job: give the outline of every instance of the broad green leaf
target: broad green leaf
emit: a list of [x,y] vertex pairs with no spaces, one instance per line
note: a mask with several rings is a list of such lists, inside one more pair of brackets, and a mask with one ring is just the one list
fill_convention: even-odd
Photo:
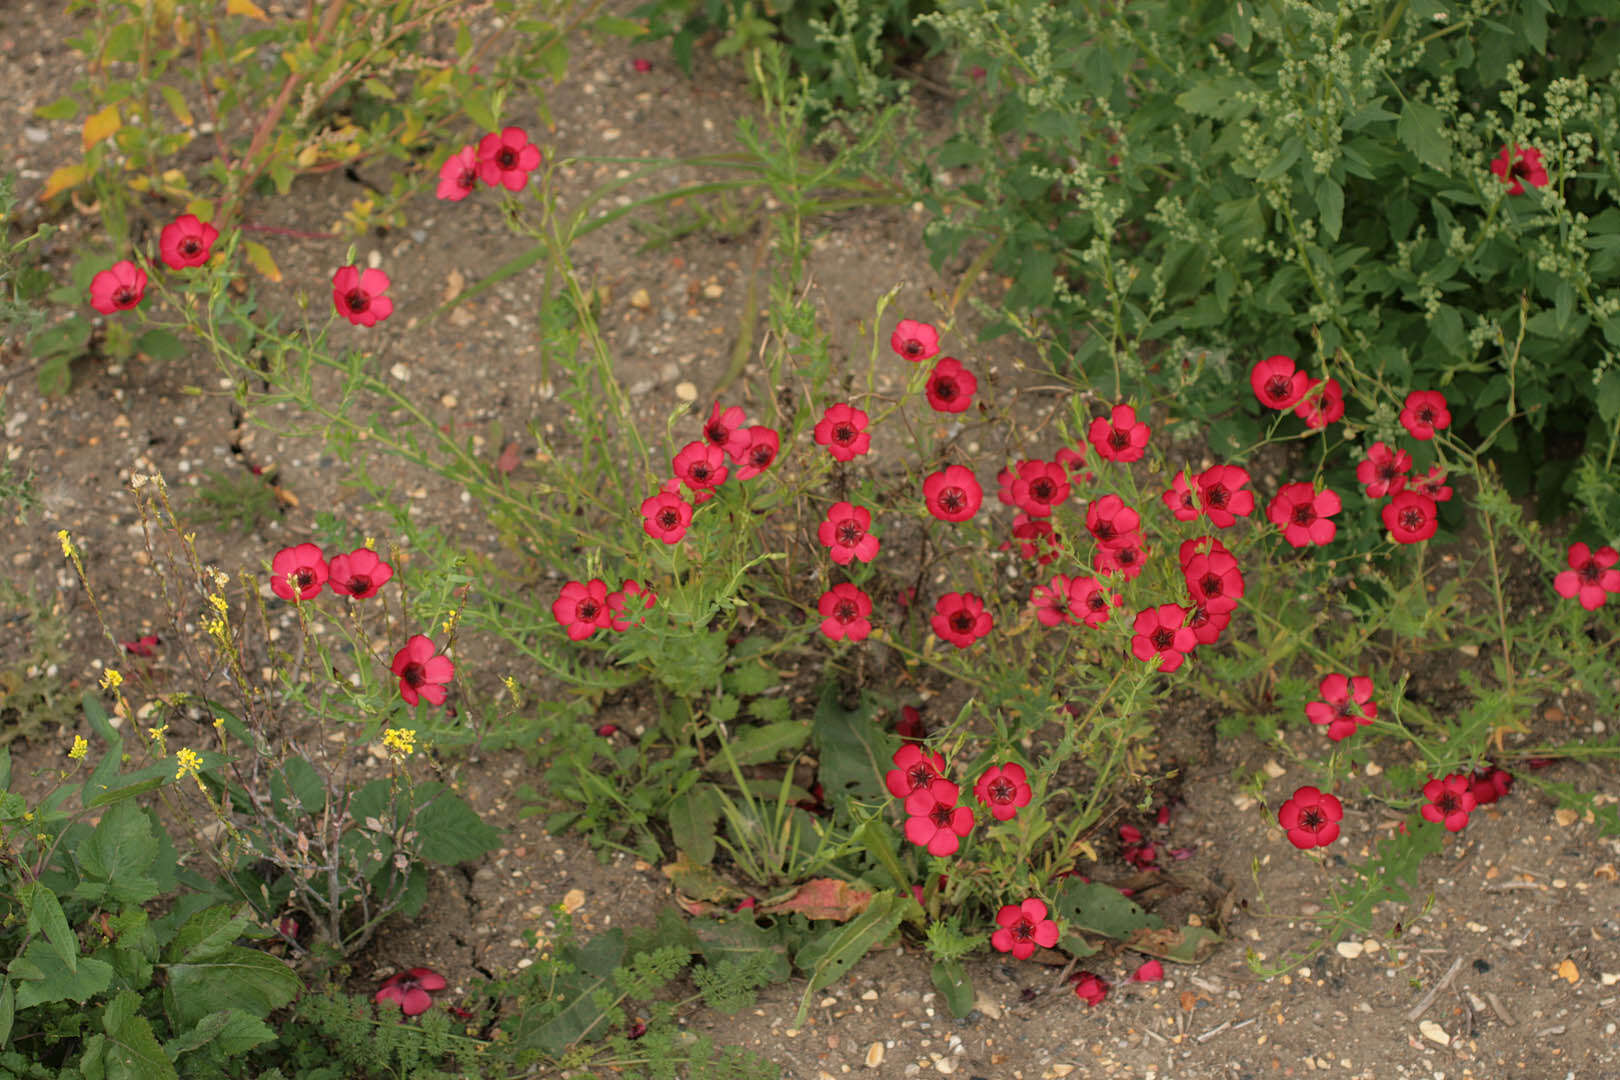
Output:
[[122,904],[141,904],[156,897],[160,892],[157,882],[148,874],[160,848],[149,819],[133,802],[125,800],[112,806],[97,825],[86,843],[81,846],[77,854],[82,868],[88,877],[107,882],[108,895]]
[[165,995],[176,1024],[182,1027],[192,1027],[205,1016],[222,1008],[242,1010],[251,1016],[262,1017],[290,1002],[302,987],[301,979],[283,961],[257,950],[233,945],[211,951],[201,960],[165,964],[168,980]]
[[802,1026],[806,1019],[813,995],[840,978],[871,949],[885,941],[898,927],[905,909],[894,892],[885,890],[874,895],[866,911],[850,922],[832,927],[811,938],[795,955],[795,964],[810,976],[795,1019],[795,1026]]
[[953,1016],[960,1018],[966,1017],[973,1009],[975,997],[973,987],[969,976],[960,960],[939,960],[932,965],[931,982],[944,999]]
[[[729,741],[730,758],[740,765],[755,765],[774,761],[780,753],[801,748],[810,737],[810,726],[796,721],[788,721],[736,729]],[[726,754],[715,755],[708,766],[711,772],[721,772],[729,767]]]
[[836,686],[830,682],[823,686],[812,722],[812,735],[819,763],[818,776],[828,803],[835,807],[846,806],[849,799],[871,802],[883,800],[887,795],[882,779],[892,760],[895,739],[876,721],[876,704],[864,694],[854,710],[842,708]]
[[17,886],[17,893],[26,914],[27,931],[31,933],[43,933],[69,972],[76,971],[79,959],[77,937],[70,928],[56,895],[49,887],[38,881],[28,881]]
[[1146,928],[1155,929],[1162,927],[1162,920],[1140,907],[1114,887],[1100,883],[1084,883],[1075,878],[1068,878],[1054,901],[1052,911],[1069,930],[1085,930],[1122,941],[1137,930]]
[[430,800],[417,811],[413,827],[419,834],[418,853],[426,860],[444,865],[452,865],[472,860],[500,847],[501,835],[499,830],[484,822],[464,799],[445,788],[433,792],[431,784],[423,784],[417,791],[418,797],[426,795]]
[[58,121],[73,119],[78,113],[80,107],[79,103],[70,97],[64,96],[46,105],[35,109],[35,116],[42,119]]
[[13,959],[8,967],[8,973],[17,983],[15,1005],[16,1009],[26,1009],[39,1004],[65,1000],[84,1002],[107,989],[113,977],[113,968],[105,962],[91,957],[79,957],[76,969],[68,969],[54,949],[45,942],[37,939],[30,944],[26,953]]
[[592,24],[592,28],[598,32],[625,38],[635,38],[647,34],[647,28],[642,24],[617,16],[608,15],[597,18]]
[[668,819],[676,846],[698,865],[707,865],[712,861],[715,848],[715,827],[721,812],[721,798],[715,788],[708,784],[698,784],[669,803]]
[[10,979],[2,979],[0,983],[0,1047],[6,1046],[14,1023],[16,999],[15,989]]
[[124,990],[105,1008],[102,1024],[107,1037],[102,1047],[102,1066],[107,1080],[177,1080],[178,1075],[171,1061],[155,1038],[149,1021],[136,1013],[141,998],[133,990]]
[[238,1010],[222,1010],[205,1015],[193,1028],[168,1041],[163,1050],[172,1059],[213,1042],[219,1051],[228,1055],[240,1054],[260,1044],[274,1040],[277,1034],[261,1020]]
[[135,346],[138,352],[158,361],[176,360],[185,355],[185,347],[180,338],[171,332],[161,329],[153,329],[145,332],[136,339]]
[[1401,142],[1418,157],[1421,162],[1437,170],[1445,171],[1449,162],[1450,146],[1444,131],[1444,116],[1435,107],[1413,100],[1408,100],[1403,107],[1397,126],[1397,135]]
[[1323,177],[1317,186],[1315,194],[1322,231],[1330,240],[1339,241],[1342,226],[1344,203],[1344,192],[1339,183],[1330,177]]

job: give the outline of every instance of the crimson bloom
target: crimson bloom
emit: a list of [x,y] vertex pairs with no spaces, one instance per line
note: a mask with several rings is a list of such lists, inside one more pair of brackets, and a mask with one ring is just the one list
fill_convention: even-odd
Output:
[[974,786],[975,797],[985,806],[997,821],[1007,821],[1014,817],[1018,809],[1031,802],[1032,792],[1024,767],[1010,762],[1000,766],[994,766],[984,772]]
[[374,550],[362,547],[350,553],[334,556],[329,565],[329,583],[334,593],[365,599],[375,596],[383,585],[390,580],[394,572],[392,566],[380,558]]
[[1164,976],[1163,964],[1157,959],[1150,959],[1139,966],[1130,977],[1130,981],[1144,983],[1161,981]]
[[1381,510],[1382,521],[1397,542],[1405,544],[1421,542],[1433,536],[1437,529],[1437,506],[1432,499],[1412,491],[1402,491],[1394,496]]
[[1283,530],[1285,540],[1295,548],[1310,545],[1323,545],[1332,541],[1336,533],[1336,523],[1327,519],[1342,510],[1342,502],[1335,492],[1325,489],[1319,492],[1312,483],[1298,482],[1282,486],[1267,508],[1267,518]]
[[1420,808],[1420,814],[1426,820],[1444,825],[1448,832],[1459,832],[1468,822],[1470,813],[1478,806],[1469,777],[1461,774],[1450,774],[1442,778],[1431,777],[1421,790],[1428,803]]
[[891,758],[895,767],[885,774],[885,786],[895,798],[906,799],[918,790],[927,790],[933,781],[942,779],[945,766],[943,756],[937,753],[927,753],[915,744],[908,743],[899,748]]
[[1018,463],[1010,478],[1008,496],[1012,504],[1032,516],[1049,517],[1055,508],[1068,498],[1070,491],[1067,469],[1057,463],[1038,460],[1025,460]]
[[1321,429],[1342,418],[1345,410],[1342,387],[1336,378],[1329,378],[1325,382],[1312,378],[1306,391],[1294,407],[1294,411],[1310,428]]
[[960,841],[970,833],[974,824],[974,812],[968,807],[935,799],[931,806],[921,812],[913,812],[912,803],[908,802],[907,809],[909,816],[905,826],[905,834],[910,841],[927,849],[930,854],[939,857],[955,854],[960,849]]
[[478,146],[478,173],[481,180],[490,186],[503,186],[514,192],[524,189],[530,172],[539,167],[542,161],[541,150],[529,143],[526,133],[521,127],[509,126],[498,134],[490,133],[483,136]]
[[1196,604],[1185,609],[1187,627],[1193,631],[1199,645],[1213,644],[1230,623],[1232,611],[1212,612],[1202,605]]
[[1488,769],[1481,768],[1474,771],[1470,784],[1470,790],[1476,801],[1476,805],[1481,806],[1496,802],[1510,792],[1513,782],[1513,774],[1494,766]]
[[[1035,585],[1031,591],[1030,602],[1035,608],[1037,620],[1045,627],[1055,627],[1066,622],[1078,626],[1089,616],[1084,607],[1084,582],[1094,579],[1072,579],[1063,575],[1056,575],[1049,584]],[[1103,613],[1106,619],[1106,606]]]
[[866,413],[845,403],[836,403],[828,408],[823,417],[814,427],[814,439],[820,445],[826,446],[834,459],[844,463],[869,451],[870,435],[865,429],[869,419]]
[[1140,515],[1124,503],[1122,498],[1116,494],[1109,494],[1093,501],[1087,506],[1086,523],[1088,529],[1098,544],[1105,548],[1111,547],[1134,546],[1139,542],[1138,531],[1140,524]]
[[1142,545],[1139,535],[1133,534],[1129,537],[1132,543],[1100,548],[1093,555],[1093,567],[1100,575],[1109,576],[1119,572],[1126,580],[1133,580],[1142,572],[1149,549]]
[[320,547],[312,543],[305,543],[282,549],[272,559],[271,589],[281,599],[294,602],[312,599],[320,593],[329,576],[329,568]]
[[1184,470],[1174,475],[1172,487],[1164,492],[1161,497],[1166,506],[1177,520],[1185,522],[1195,520],[1199,513],[1199,508]]
[[1135,409],[1131,405],[1122,404],[1114,407],[1109,418],[1098,417],[1093,420],[1088,431],[1090,441],[1104,459],[1123,463],[1135,462],[1143,456],[1151,431],[1150,426],[1137,421]]
[[930,514],[939,520],[951,522],[965,521],[973,517],[982,503],[982,490],[973,472],[964,466],[953,465],[931,474],[924,480],[923,491],[926,505]]
[[439,180],[435,194],[440,200],[460,201],[470,195],[475,189],[478,179],[479,164],[477,148],[470,145],[462,148],[446,160],[439,169]]
[[1518,195],[1524,193],[1524,182],[1533,187],[1546,187],[1549,182],[1549,176],[1543,164],[1542,152],[1538,148],[1504,144],[1491,165],[1491,171],[1504,183],[1508,184],[1508,195]]
[[692,491],[695,502],[701,503],[713,497],[715,491],[727,478],[729,471],[725,463],[725,452],[718,447],[698,439],[688,444],[672,459],[672,470],[688,489]]
[[1355,733],[1358,728],[1372,723],[1377,716],[1377,706],[1371,700],[1374,685],[1369,677],[1333,673],[1324,677],[1318,686],[1323,700],[1308,703],[1305,708],[1310,723],[1327,726],[1327,737],[1333,741],[1340,741]]
[[1570,547],[1567,554],[1569,569],[1555,575],[1554,588],[1564,598],[1577,598],[1582,607],[1589,612],[1605,603],[1608,593],[1620,593],[1620,571],[1613,568],[1620,554],[1614,547],[1604,546],[1594,552],[1583,542],[1577,542]]
[[1006,905],[1000,908],[996,918],[998,929],[991,935],[991,944],[998,951],[1011,953],[1017,959],[1029,959],[1036,947],[1051,948],[1056,945],[1059,935],[1056,922],[1047,918],[1047,907],[1040,899],[1030,898],[1017,905]]
[[1216,464],[1198,475],[1200,509],[1219,529],[1234,525],[1237,516],[1248,516],[1254,509],[1254,496],[1252,491],[1243,489],[1250,479],[1248,472],[1239,466]]
[[1322,793],[1315,786],[1301,786],[1279,809],[1278,822],[1287,832],[1288,839],[1297,848],[1303,850],[1331,844],[1338,838],[1343,814],[1342,804],[1334,795]]
[[398,1004],[405,1016],[414,1016],[425,1012],[433,1002],[429,992],[446,989],[447,983],[442,976],[428,968],[413,968],[406,972],[396,974],[385,980],[373,998],[375,1004],[390,1001]]
[[739,462],[743,453],[748,449],[750,440],[748,430],[743,427],[745,420],[744,411],[736,405],[723,410],[717,401],[713,407],[710,417],[703,427],[703,437],[706,442],[721,449],[734,462]]
[[147,280],[146,272],[128,260],[121,260],[109,268],[99,272],[92,278],[90,289],[91,305],[101,314],[111,314],[136,307],[143,298]]
[[624,582],[620,589],[606,595],[608,614],[607,626],[615,632],[624,632],[633,625],[638,627],[644,624],[644,616],[637,613],[652,609],[656,601],[656,594],[633,579]]
[[643,527],[647,535],[666,544],[675,544],[683,538],[693,516],[693,506],[674,492],[662,492],[642,501],[641,512],[644,518]]
[[1055,456],[1055,462],[1068,472],[1071,485],[1094,479],[1094,474],[1085,468],[1085,443],[1081,442],[1072,447],[1068,446],[1059,449]]
[[218,229],[211,224],[202,222],[196,215],[187,213],[165,226],[160,233],[160,253],[166,265],[175,270],[202,265],[210,258],[212,244],[218,236]]
[[1165,604],[1141,610],[1134,619],[1133,627],[1132,652],[1139,660],[1152,661],[1160,671],[1170,672],[1180,667],[1188,653],[1196,647],[1197,639],[1193,631],[1184,625],[1186,614],[1177,604]]
[[121,641],[120,645],[132,655],[143,658],[149,658],[153,656],[155,647],[161,645],[161,638],[156,635],[146,635],[132,641]]
[[1116,593],[1111,593],[1104,583],[1093,577],[1073,579],[1070,589],[1071,607],[1083,611],[1083,621],[1089,626],[1095,628],[1108,621],[1112,609],[1123,606],[1123,597]]
[[936,411],[948,413],[961,413],[970,407],[977,388],[977,378],[953,357],[945,357],[937,361],[925,385],[925,394],[929,403]]
[[871,513],[865,508],[846,502],[838,502],[829,509],[827,517],[818,527],[818,539],[828,547],[831,559],[839,565],[848,565],[853,559],[869,563],[881,546],[878,538],[870,533]]
[[1093,1008],[1106,999],[1110,985],[1098,976],[1087,971],[1072,976],[1076,996]]
[[356,266],[343,266],[333,274],[333,301],[337,313],[356,325],[370,327],[390,316],[393,309],[392,299],[382,295],[391,285],[390,279],[382,270],[368,268],[362,271]]
[[761,473],[772,465],[779,451],[780,441],[778,431],[765,426],[754,426],[747,429],[748,445],[737,460],[740,466],[737,474],[738,480],[747,480]]
[[854,584],[842,583],[826,591],[819,600],[818,611],[824,617],[820,629],[829,640],[838,641],[846,638],[852,642],[863,641],[872,629],[868,617],[872,610],[872,601],[864,591]]
[[902,358],[912,362],[917,362],[933,358],[939,351],[937,330],[931,324],[903,318],[897,325],[891,336],[891,348]]
[[1183,572],[1191,597],[1196,605],[1212,615],[1228,613],[1235,609],[1244,592],[1245,582],[1236,560],[1228,551],[1196,555],[1183,566]]
[[1291,408],[1304,396],[1311,380],[1305,372],[1296,370],[1294,361],[1288,356],[1278,354],[1257,362],[1251,371],[1250,382],[1255,395],[1263,406],[1281,411]]
[[1043,566],[1055,560],[1061,552],[1060,541],[1050,518],[1034,518],[1020,511],[1014,518],[1012,532],[1013,539],[1001,545],[1000,550],[1008,550],[1016,544],[1021,556],[1026,559],[1034,559]]
[[1453,488],[1445,483],[1446,475],[1441,465],[1433,465],[1424,476],[1411,478],[1410,489],[1430,498],[1437,503],[1448,501],[1453,497]]
[[984,608],[983,600],[975,594],[951,592],[942,596],[937,602],[931,625],[937,634],[960,649],[966,648],[989,633],[993,625],[993,617]]
[[558,598],[553,602],[551,610],[557,623],[564,628],[570,640],[579,641],[610,625],[611,612],[608,606],[606,585],[602,579],[592,579],[586,583],[571,581],[565,584]]
[[1212,535],[1187,539],[1178,547],[1178,561],[1184,571],[1197,555],[1213,555],[1217,553],[1231,555],[1230,550],[1217,538]]
[[1442,430],[1449,426],[1451,418],[1445,397],[1437,391],[1412,391],[1406,397],[1398,419],[1413,438],[1423,441],[1432,440],[1436,431]]
[[445,685],[454,677],[454,664],[448,657],[438,653],[432,641],[424,635],[418,634],[412,636],[393,658],[390,670],[398,678],[401,697],[408,705],[416,706],[420,698],[424,698],[434,705],[442,705],[446,697]]
[[1365,493],[1373,499],[1398,493],[1404,489],[1412,466],[1411,454],[1404,450],[1396,451],[1381,441],[1374,443],[1357,468],[1357,480],[1365,486]]

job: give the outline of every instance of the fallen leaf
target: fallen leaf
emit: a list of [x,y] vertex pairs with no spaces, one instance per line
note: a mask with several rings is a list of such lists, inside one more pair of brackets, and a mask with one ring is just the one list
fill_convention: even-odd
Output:
[[496,469],[503,475],[508,475],[514,471],[521,459],[521,454],[518,442],[508,442],[501,452],[495,465]]
[[62,191],[73,188],[84,182],[87,176],[87,167],[82,163],[59,167],[51,173],[39,197],[40,201],[46,201]]
[[1451,1042],[1451,1037],[1438,1023],[1427,1019],[1420,1022],[1419,1028],[1424,1037],[1442,1046],[1449,1046]]
[[269,251],[264,245],[251,241],[244,241],[244,248],[247,260],[256,270],[271,281],[278,283],[282,281],[283,275]]
[[575,888],[567,891],[562,902],[562,906],[565,912],[571,914],[585,905],[585,894],[582,889]]
[[83,147],[86,151],[113,134],[120,128],[121,122],[117,106],[113,104],[86,118],[82,133]]
[[261,7],[249,0],[227,0],[226,7],[227,14],[242,15],[262,21],[268,21],[268,17]]
[[838,879],[820,878],[806,882],[786,899],[770,902],[759,907],[761,913],[797,912],[810,919],[826,919],[846,921],[866,911],[873,894],[870,890],[857,889],[848,882]]
[[465,277],[457,269],[451,269],[447,275],[445,288],[442,295],[443,302],[448,303],[460,295],[465,286]]
[[1566,958],[1559,965],[1557,969],[1557,975],[1573,985],[1579,982],[1580,974],[1577,967],[1571,958]]
[[1221,936],[1208,928],[1188,926],[1180,929],[1139,928],[1133,931],[1124,943],[1127,948],[1153,956],[1181,963],[1200,963],[1208,959],[1222,940]]
[[1566,808],[1559,808],[1554,811],[1555,819],[1560,826],[1568,828],[1574,825],[1579,819],[1579,815],[1575,810]]

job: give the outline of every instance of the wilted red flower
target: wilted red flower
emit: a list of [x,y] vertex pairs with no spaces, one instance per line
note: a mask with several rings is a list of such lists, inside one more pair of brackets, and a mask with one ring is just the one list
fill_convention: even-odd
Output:
[[1324,677],[1318,686],[1323,700],[1308,703],[1305,708],[1308,719],[1314,724],[1327,726],[1327,737],[1333,741],[1340,741],[1355,733],[1358,728],[1372,723],[1377,717],[1377,705],[1371,701],[1373,686],[1370,677],[1333,673]]
[[508,126],[500,134],[490,133],[483,136],[478,146],[478,164],[479,178],[490,186],[503,186],[515,192],[525,188],[530,173],[542,164],[542,152],[530,143],[523,128]]
[[435,194],[438,199],[452,201],[461,201],[470,195],[475,189],[478,179],[479,165],[477,148],[470,145],[462,148],[448,158],[439,168],[439,179]]
[[1278,822],[1287,832],[1288,839],[1297,848],[1302,850],[1331,844],[1338,838],[1343,814],[1342,804],[1334,795],[1322,793],[1315,786],[1301,786],[1279,809]]
[[991,936],[991,944],[998,951],[1011,953],[1017,959],[1029,959],[1036,947],[1051,948],[1056,945],[1059,935],[1056,922],[1047,918],[1047,907],[1040,899],[1030,898],[1017,905],[1006,905],[1000,908],[996,918],[998,928]]
[[428,968],[415,968],[394,975],[385,980],[373,998],[375,1004],[389,1001],[398,1004],[405,1016],[414,1016],[425,1012],[433,1002],[429,992],[445,989],[448,984],[442,976]]
[[633,69],[639,73],[646,73],[651,71],[653,67],[652,62],[644,58],[635,58],[632,62]]
[[1470,790],[1474,797],[1477,807],[1493,803],[1508,794],[1513,784],[1513,775],[1497,766],[1475,769],[1470,782]]
[[111,314],[136,307],[143,298],[147,280],[146,272],[128,260],[121,260],[109,268],[99,272],[92,279],[90,289],[91,306],[103,314]]
[[1166,604],[1141,610],[1136,616],[1133,625],[1132,651],[1138,660],[1153,661],[1159,671],[1170,672],[1180,667],[1187,653],[1196,648],[1197,640],[1193,631],[1184,625],[1186,614],[1177,604]]
[[1018,809],[1031,802],[1032,792],[1024,767],[1010,762],[1000,766],[994,766],[984,772],[974,786],[975,797],[985,806],[997,821],[1007,821],[1014,817]]
[[1294,407],[1294,411],[1310,428],[1321,429],[1342,418],[1345,410],[1342,387],[1336,378],[1329,378],[1325,382],[1312,378],[1309,383],[1306,393]]
[[1140,515],[1124,503],[1121,497],[1116,494],[1109,494],[1093,501],[1087,507],[1086,522],[1088,530],[1100,546],[1106,547],[1133,546],[1139,542],[1138,531],[1140,524]]
[[1394,450],[1381,441],[1374,443],[1357,468],[1357,480],[1365,486],[1365,492],[1369,497],[1377,498],[1398,493],[1404,489],[1412,466],[1411,454],[1404,450]]
[[897,750],[891,758],[895,767],[885,774],[885,786],[895,798],[906,799],[917,791],[928,789],[932,782],[943,778],[945,764],[942,754],[924,752],[920,747],[908,743]]
[[1199,507],[1187,478],[1186,471],[1175,473],[1172,483],[1172,487],[1164,492],[1161,497],[1166,506],[1178,521],[1193,521],[1198,517]]
[[1341,500],[1333,491],[1325,489],[1319,492],[1312,483],[1298,482],[1282,486],[1267,508],[1267,517],[1283,531],[1285,540],[1292,546],[1321,545],[1331,542],[1336,533],[1336,524],[1327,518],[1343,509]]
[[1071,976],[1076,996],[1093,1008],[1105,1000],[1109,990],[1109,984],[1098,976],[1088,972],[1081,972]]
[[1569,569],[1556,574],[1553,585],[1558,594],[1567,598],[1577,597],[1582,607],[1590,612],[1605,603],[1608,593],[1620,593],[1620,570],[1613,568],[1620,554],[1614,547],[1604,546],[1594,552],[1583,542],[1577,542],[1570,547],[1567,553]]
[[1437,506],[1432,499],[1412,491],[1401,491],[1382,507],[1381,520],[1397,542],[1405,544],[1421,542],[1433,536],[1437,529]]
[[911,362],[917,362],[933,358],[939,352],[937,331],[931,324],[903,318],[897,325],[891,336],[891,346],[897,355]]
[[1094,479],[1094,475],[1085,467],[1085,443],[1081,442],[1071,447],[1067,446],[1059,449],[1055,456],[1055,462],[1066,470],[1071,484],[1076,484]]
[[715,402],[710,417],[703,427],[703,437],[706,442],[721,449],[734,462],[740,462],[742,454],[749,448],[749,433],[743,426],[745,419],[744,411],[739,407],[733,406],[722,411],[720,404]]
[[1020,511],[1014,518],[1012,529],[1012,540],[1002,544],[999,550],[1007,550],[1016,545],[1021,556],[1026,559],[1034,559],[1042,566],[1055,560],[1060,553],[1059,539],[1052,523],[1049,518],[1034,518]]
[[446,697],[445,685],[454,677],[454,664],[448,657],[438,653],[432,641],[423,634],[412,635],[393,658],[390,670],[398,678],[401,697],[408,705],[415,706],[420,698],[424,698],[434,705],[442,705]]
[[1518,195],[1524,193],[1524,182],[1533,187],[1546,187],[1549,182],[1549,176],[1543,164],[1542,152],[1538,148],[1504,144],[1491,165],[1491,171],[1504,183],[1508,184],[1508,195]]
[[952,592],[944,595],[937,601],[931,624],[937,634],[960,649],[965,648],[989,633],[993,625],[993,617],[984,608],[983,600],[977,594]]
[[919,710],[910,705],[901,707],[901,718],[895,723],[895,733],[907,742],[919,742],[927,737],[927,731]]
[[1238,466],[1218,464],[1207,469],[1198,476],[1200,509],[1219,528],[1227,528],[1234,524],[1237,516],[1248,516],[1254,509],[1254,496],[1251,490],[1242,490],[1251,480],[1246,470]]
[[1125,580],[1133,580],[1142,572],[1149,549],[1141,544],[1140,536],[1134,535],[1130,538],[1134,543],[1100,547],[1093,555],[1093,567],[1100,575],[1109,576],[1117,573],[1123,576]]
[[1109,418],[1098,417],[1093,420],[1088,431],[1089,440],[1101,456],[1108,460],[1124,463],[1134,462],[1143,456],[1151,431],[1148,424],[1137,422],[1135,409],[1126,403],[1114,407]]
[[747,480],[759,474],[772,465],[779,451],[779,435],[777,431],[765,426],[754,426],[747,429],[748,447],[737,460],[740,466],[737,474],[738,480]]
[[973,517],[982,503],[982,490],[973,472],[964,466],[952,465],[931,474],[924,480],[923,491],[926,505],[930,514],[939,520],[951,522],[965,521]]
[[1239,600],[1244,594],[1245,582],[1236,560],[1230,553],[1223,551],[1204,555],[1196,555],[1183,566],[1183,573],[1191,596],[1195,604],[1210,614],[1228,613],[1236,608]]
[[1308,388],[1310,380],[1305,372],[1296,370],[1294,361],[1288,356],[1278,354],[1257,362],[1251,371],[1250,381],[1254,394],[1263,406],[1280,411],[1286,410],[1297,404]]
[[960,841],[970,833],[974,824],[974,814],[970,808],[950,802],[934,800],[932,806],[921,812],[913,812],[912,803],[908,801],[907,809],[909,816],[905,826],[905,834],[910,841],[927,849],[930,854],[939,857],[955,854],[960,849]]
[[1209,611],[1201,605],[1196,603],[1184,609],[1186,616],[1186,626],[1193,631],[1199,645],[1213,644],[1230,623],[1232,615],[1231,611],[1215,613]]
[[1036,517],[1050,517],[1055,507],[1067,499],[1070,491],[1067,469],[1056,463],[1039,460],[1025,460],[1019,462],[1006,478],[1002,500]]
[[320,547],[312,543],[305,543],[279,550],[272,560],[271,586],[274,593],[283,600],[300,601],[312,599],[320,593],[329,576],[329,568]]
[[977,378],[953,357],[945,357],[937,361],[925,385],[925,395],[930,405],[937,411],[948,413],[961,413],[970,407],[977,388]]
[[1459,774],[1450,774],[1442,778],[1431,777],[1421,790],[1428,803],[1420,807],[1420,816],[1431,822],[1443,824],[1447,831],[1456,832],[1464,828],[1477,804],[1469,777]]
[[828,548],[831,559],[838,565],[848,565],[853,559],[869,563],[881,546],[878,538],[870,533],[871,513],[866,508],[840,501],[831,507],[826,518],[818,527],[818,540]]
[[154,655],[154,648],[161,644],[161,639],[156,635],[145,635],[136,640],[119,642],[121,646],[132,655],[148,659]]
[[608,594],[606,600],[608,615],[607,625],[615,632],[623,632],[633,625],[640,626],[644,624],[644,617],[641,613],[652,608],[656,601],[657,595],[634,580],[626,580],[618,590]]
[[1445,397],[1437,391],[1411,391],[1406,397],[1398,419],[1413,438],[1424,441],[1431,440],[1436,432],[1449,426],[1451,418]]
[[1150,959],[1139,966],[1130,977],[1130,981],[1141,983],[1157,982],[1162,980],[1164,976],[1163,964],[1157,959]]
[[1030,596],[1030,602],[1035,608],[1037,620],[1045,627],[1055,627],[1066,622],[1075,625],[1080,625],[1088,615],[1083,605],[1085,592],[1082,582],[1094,579],[1072,579],[1063,575],[1056,575],[1049,584],[1039,584],[1033,587]]
[[571,581],[565,584],[551,609],[556,622],[564,628],[570,640],[579,641],[610,625],[610,612],[608,607],[606,585],[602,579],[595,578],[586,583]]
[[1123,598],[1119,594],[1111,593],[1104,583],[1093,577],[1072,579],[1070,590],[1070,607],[1083,612],[1083,621],[1089,626],[1095,628],[1108,621],[1112,610],[1123,605]]
[[362,547],[348,554],[341,554],[333,557],[329,565],[329,583],[334,593],[365,599],[374,597],[383,585],[390,580],[394,572],[392,566],[380,558],[374,550]]
[[168,267],[175,270],[202,265],[210,258],[212,244],[218,236],[218,229],[211,224],[202,222],[196,215],[187,213],[165,226],[160,233],[160,251],[163,260]]
[[693,507],[677,494],[662,492],[642,501],[641,512],[644,518],[643,527],[647,535],[666,544],[675,544],[683,538],[693,516]]
[[871,626],[868,617],[872,610],[872,603],[868,595],[860,588],[850,583],[841,583],[826,591],[819,600],[818,611],[824,617],[821,626],[822,633],[831,640],[838,641],[846,638],[853,642],[862,641],[870,634]]
[[725,454],[720,448],[700,440],[689,443],[676,454],[672,461],[672,471],[693,493],[694,500],[700,504],[713,496],[714,492],[727,478],[729,470],[725,463]]
[[823,417],[814,427],[814,439],[820,445],[824,445],[835,460],[846,462],[869,451],[870,435],[865,429],[868,422],[868,414],[845,403],[836,403],[828,408]]
[[389,278],[382,270],[368,268],[363,271],[358,266],[344,266],[335,271],[332,281],[334,306],[338,314],[356,325],[370,327],[390,316],[393,309],[392,299],[382,295],[392,284]]

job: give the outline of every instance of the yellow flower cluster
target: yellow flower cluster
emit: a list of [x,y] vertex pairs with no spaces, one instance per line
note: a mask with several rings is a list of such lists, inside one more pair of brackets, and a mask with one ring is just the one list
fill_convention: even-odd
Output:
[[414,752],[414,748],[416,732],[412,729],[396,729],[390,728],[383,731],[383,745],[390,751],[402,757],[408,756]]
[[68,753],[69,758],[76,761],[81,760],[86,756],[88,748],[87,740],[83,736],[75,735],[72,746]]
[[71,558],[75,553],[69,531],[65,529],[60,529],[57,534],[65,558]]
[[176,780],[183,779],[186,775],[197,776],[201,763],[200,756],[188,748],[181,748],[176,752],[177,768],[175,776]]
[[119,671],[115,669],[109,668],[104,672],[100,682],[101,689],[115,689],[121,685],[123,681],[123,677]]

